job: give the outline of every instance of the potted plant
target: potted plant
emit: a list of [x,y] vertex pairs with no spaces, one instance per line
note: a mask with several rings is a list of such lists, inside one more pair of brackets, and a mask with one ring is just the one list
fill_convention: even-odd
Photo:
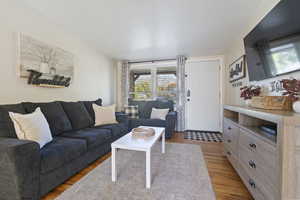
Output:
[[300,103],[299,99],[300,91],[300,80],[294,79],[283,79],[282,81],[281,79],[282,86],[285,91],[283,93],[284,96],[286,96],[290,97],[293,102],[293,110],[298,113],[300,113]]
[[240,97],[244,99],[246,103],[246,105],[249,105],[250,104],[250,100],[255,96],[259,96],[261,92],[261,87],[259,86],[252,85],[248,86],[245,86],[241,88],[240,87],[241,94],[240,92]]

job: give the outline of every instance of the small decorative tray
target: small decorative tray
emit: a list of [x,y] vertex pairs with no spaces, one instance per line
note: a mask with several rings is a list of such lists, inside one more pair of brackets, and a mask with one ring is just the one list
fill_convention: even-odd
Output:
[[146,138],[151,137],[155,135],[155,130],[152,128],[134,128],[132,131],[132,137],[141,138]]

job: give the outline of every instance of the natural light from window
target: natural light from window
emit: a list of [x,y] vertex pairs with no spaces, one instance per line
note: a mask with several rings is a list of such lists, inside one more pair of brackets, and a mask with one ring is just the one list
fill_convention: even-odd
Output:
[[136,67],[130,70],[130,78],[129,76],[130,90],[129,97],[135,100],[153,100],[157,99],[166,100],[173,100],[175,103],[176,97],[176,88],[177,84],[176,67],[174,66],[159,66],[155,67],[151,66],[152,67],[142,67],[140,68]]

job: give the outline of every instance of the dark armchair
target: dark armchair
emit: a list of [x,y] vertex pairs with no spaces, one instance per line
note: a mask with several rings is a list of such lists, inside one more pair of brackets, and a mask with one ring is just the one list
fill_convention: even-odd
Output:
[[[175,130],[177,119],[177,113],[174,109],[174,105],[173,101],[164,101],[160,100],[154,101],[137,101],[129,100],[129,105],[138,105],[139,113],[139,119],[130,119],[129,125],[131,129],[140,126],[150,126],[163,127],[167,130],[165,130],[166,138],[171,138]],[[170,110],[167,116],[166,115],[166,120],[157,119],[153,119],[149,118],[151,117],[152,108],[167,109],[167,108]]]

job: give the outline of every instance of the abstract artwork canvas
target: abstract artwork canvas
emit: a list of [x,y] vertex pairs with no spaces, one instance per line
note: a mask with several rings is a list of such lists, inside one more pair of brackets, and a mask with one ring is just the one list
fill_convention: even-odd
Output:
[[[20,77],[29,78],[33,73],[38,76],[39,80],[44,80],[43,84],[49,84],[58,85],[58,80],[62,81],[67,79],[70,81],[72,79],[74,71],[74,55],[71,53],[60,48],[50,45],[26,35],[19,33],[19,61],[18,70]],[[50,80],[56,80],[56,82],[51,82]],[[48,82],[46,83],[45,80],[48,80]]]

